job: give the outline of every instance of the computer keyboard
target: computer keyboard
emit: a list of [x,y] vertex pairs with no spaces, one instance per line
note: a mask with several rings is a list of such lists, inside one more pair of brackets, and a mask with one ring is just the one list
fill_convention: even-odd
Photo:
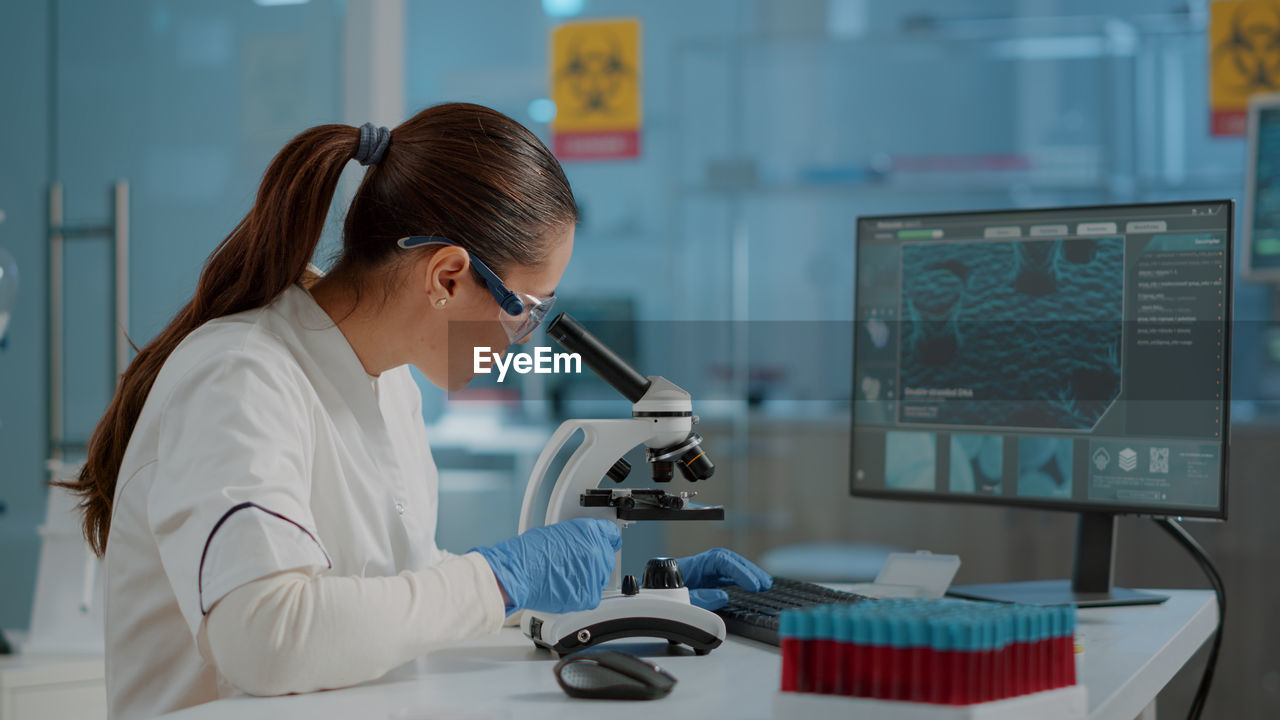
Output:
[[774,645],[779,645],[778,632],[779,614],[786,609],[828,604],[852,604],[869,598],[865,596],[830,589],[813,583],[775,576],[771,589],[754,593],[735,587],[724,588],[730,597],[726,606],[716,611],[724,620],[727,632]]

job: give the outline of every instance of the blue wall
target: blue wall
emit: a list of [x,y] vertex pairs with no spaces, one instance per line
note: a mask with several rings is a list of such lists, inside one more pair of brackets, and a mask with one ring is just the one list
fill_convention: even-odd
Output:
[[49,7],[38,0],[16,0],[0,4],[0,90],[4,98],[0,124],[0,208],[6,215],[0,226],[0,246],[13,255],[19,266],[21,282],[15,315],[8,329],[8,348],[0,351],[0,508],[0,627],[26,627],[29,615],[38,545],[35,527],[44,512],[45,494],[41,484],[45,454],[44,365],[45,286],[44,277],[45,190],[50,176],[50,121]]
[[[54,3],[19,0],[0,7],[0,91],[4,96],[0,204],[9,217],[0,227],[0,244],[17,257],[24,280],[9,350],[0,356],[0,500],[7,509],[0,517],[0,627],[26,627],[39,543],[34,528],[43,521],[47,417],[45,409],[45,221],[47,184],[56,178],[64,185],[66,222],[100,224],[110,219],[110,183],[124,177],[131,185],[130,333],[137,344],[145,344],[191,295],[203,260],[249,209],[266,164],[290,137],[309,126],[341,119],[342,3],[332,0],[285,7],[262,7],[250,2],[136,0],[102,3],[91,0],[64,0]],[[86,440],[113,392],[110,254],[104,243],[70,242],[66,251],[65,418],[68,439]]]

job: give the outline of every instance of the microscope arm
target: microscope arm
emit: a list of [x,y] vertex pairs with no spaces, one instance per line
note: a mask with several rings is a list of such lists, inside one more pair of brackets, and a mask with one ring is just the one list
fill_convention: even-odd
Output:
[[[534,527],[535,504],[550,465],[560,449],[577,430],[583,430],[583,441],[566,463],[553,487],[545,518],[545,524],[581,517],[593,517],[618,522],[616,509],[612,507],[583,507],[579,498],[586,490],[597,487],[613,463],[638,443],[637,439],[652,431],[652,419],[617,419],[571,420],[562,423],[539,456],[527,487],[522,507],[519,533]],[[621,583],[621,550],[615,555],[615,565],[608,587],[617,589]],[[687,433],[691,420],[687,418],[664,418],[661,424],[683,424]]]
[[587,421],[579,420],[570,420],[561,424],[552,435],[537,458],[525,491],[517,532],[522,533],[536,526],[534,516],[537,498],[547,474],[551,463],[568,439]]
[[540,454],[527,485],[521,513],[519,533],[535,526],[536,501],[554,458],[578,429],[585,435],[581,444],[566,463],[553,487],[544,522],[549,524],[577,517],[599,517],[605,519],[617,519],[614,508],[590,508],[581,506],[580,497],[585,491],[597,487],[615,462],[658,429],[675,436],[688,433],[693,425],[689,417],[672,417],[655,420],[651,418],[568,420],[558,428]]

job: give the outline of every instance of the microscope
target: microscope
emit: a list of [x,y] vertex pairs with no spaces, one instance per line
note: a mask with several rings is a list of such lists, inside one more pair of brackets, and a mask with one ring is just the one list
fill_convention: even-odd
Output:
[[[570,419],[561,424],[538,457],[526,489],[518,530],[522,533],[535,525],[535,504],[554,458],[569,439],[581,430],[584,438],[562,469],[552,489],[544,521],[547,525],[581,516],[614,520],[623,528],[635,521],[724,520],[724,507],[693,504],[690,492],[672,493],[662,489],[600,488],[603,478],[620,484],[632,469],[623,455],[643,443],[654,483],[670,483],[676,470],[691,483],[711,477],[715,467],[701,447],[702,438],[692,429],[695,422],[689,393],[662,377],[642,375],[567,314],[561,313],[548,325],[547,334],[564,348],[581,356],[582,362],[634,404],[631,419]],[[614,573],[597,609],[560,614],[525,611],[520,628],[535,644],[561,656],[597,644],[627,637],[655,637],[691,647],[700,656],[722,644],[726,631],[722,618],[691,603],[674,558],[650,558],[639,583],[634,576],[621,577],[621,552],[617,555]]]

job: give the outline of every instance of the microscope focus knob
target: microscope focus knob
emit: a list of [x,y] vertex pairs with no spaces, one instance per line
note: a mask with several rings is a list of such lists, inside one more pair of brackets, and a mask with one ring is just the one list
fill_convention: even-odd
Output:
[[676,589],[684,587],[683,578],[677,560],[669,557],[650,558],[646,564],[643,576],[643,587],[650,589]]
[[627,575],[622,578],[621,591],[624,596],[633,596],[639,593],[640,588],[636,578],[634,575]]
[[623,482],[628,476],[631,470],[631,464],[624,458],[619,458],[611,467],[607,472],[607,477],[617,483]]

